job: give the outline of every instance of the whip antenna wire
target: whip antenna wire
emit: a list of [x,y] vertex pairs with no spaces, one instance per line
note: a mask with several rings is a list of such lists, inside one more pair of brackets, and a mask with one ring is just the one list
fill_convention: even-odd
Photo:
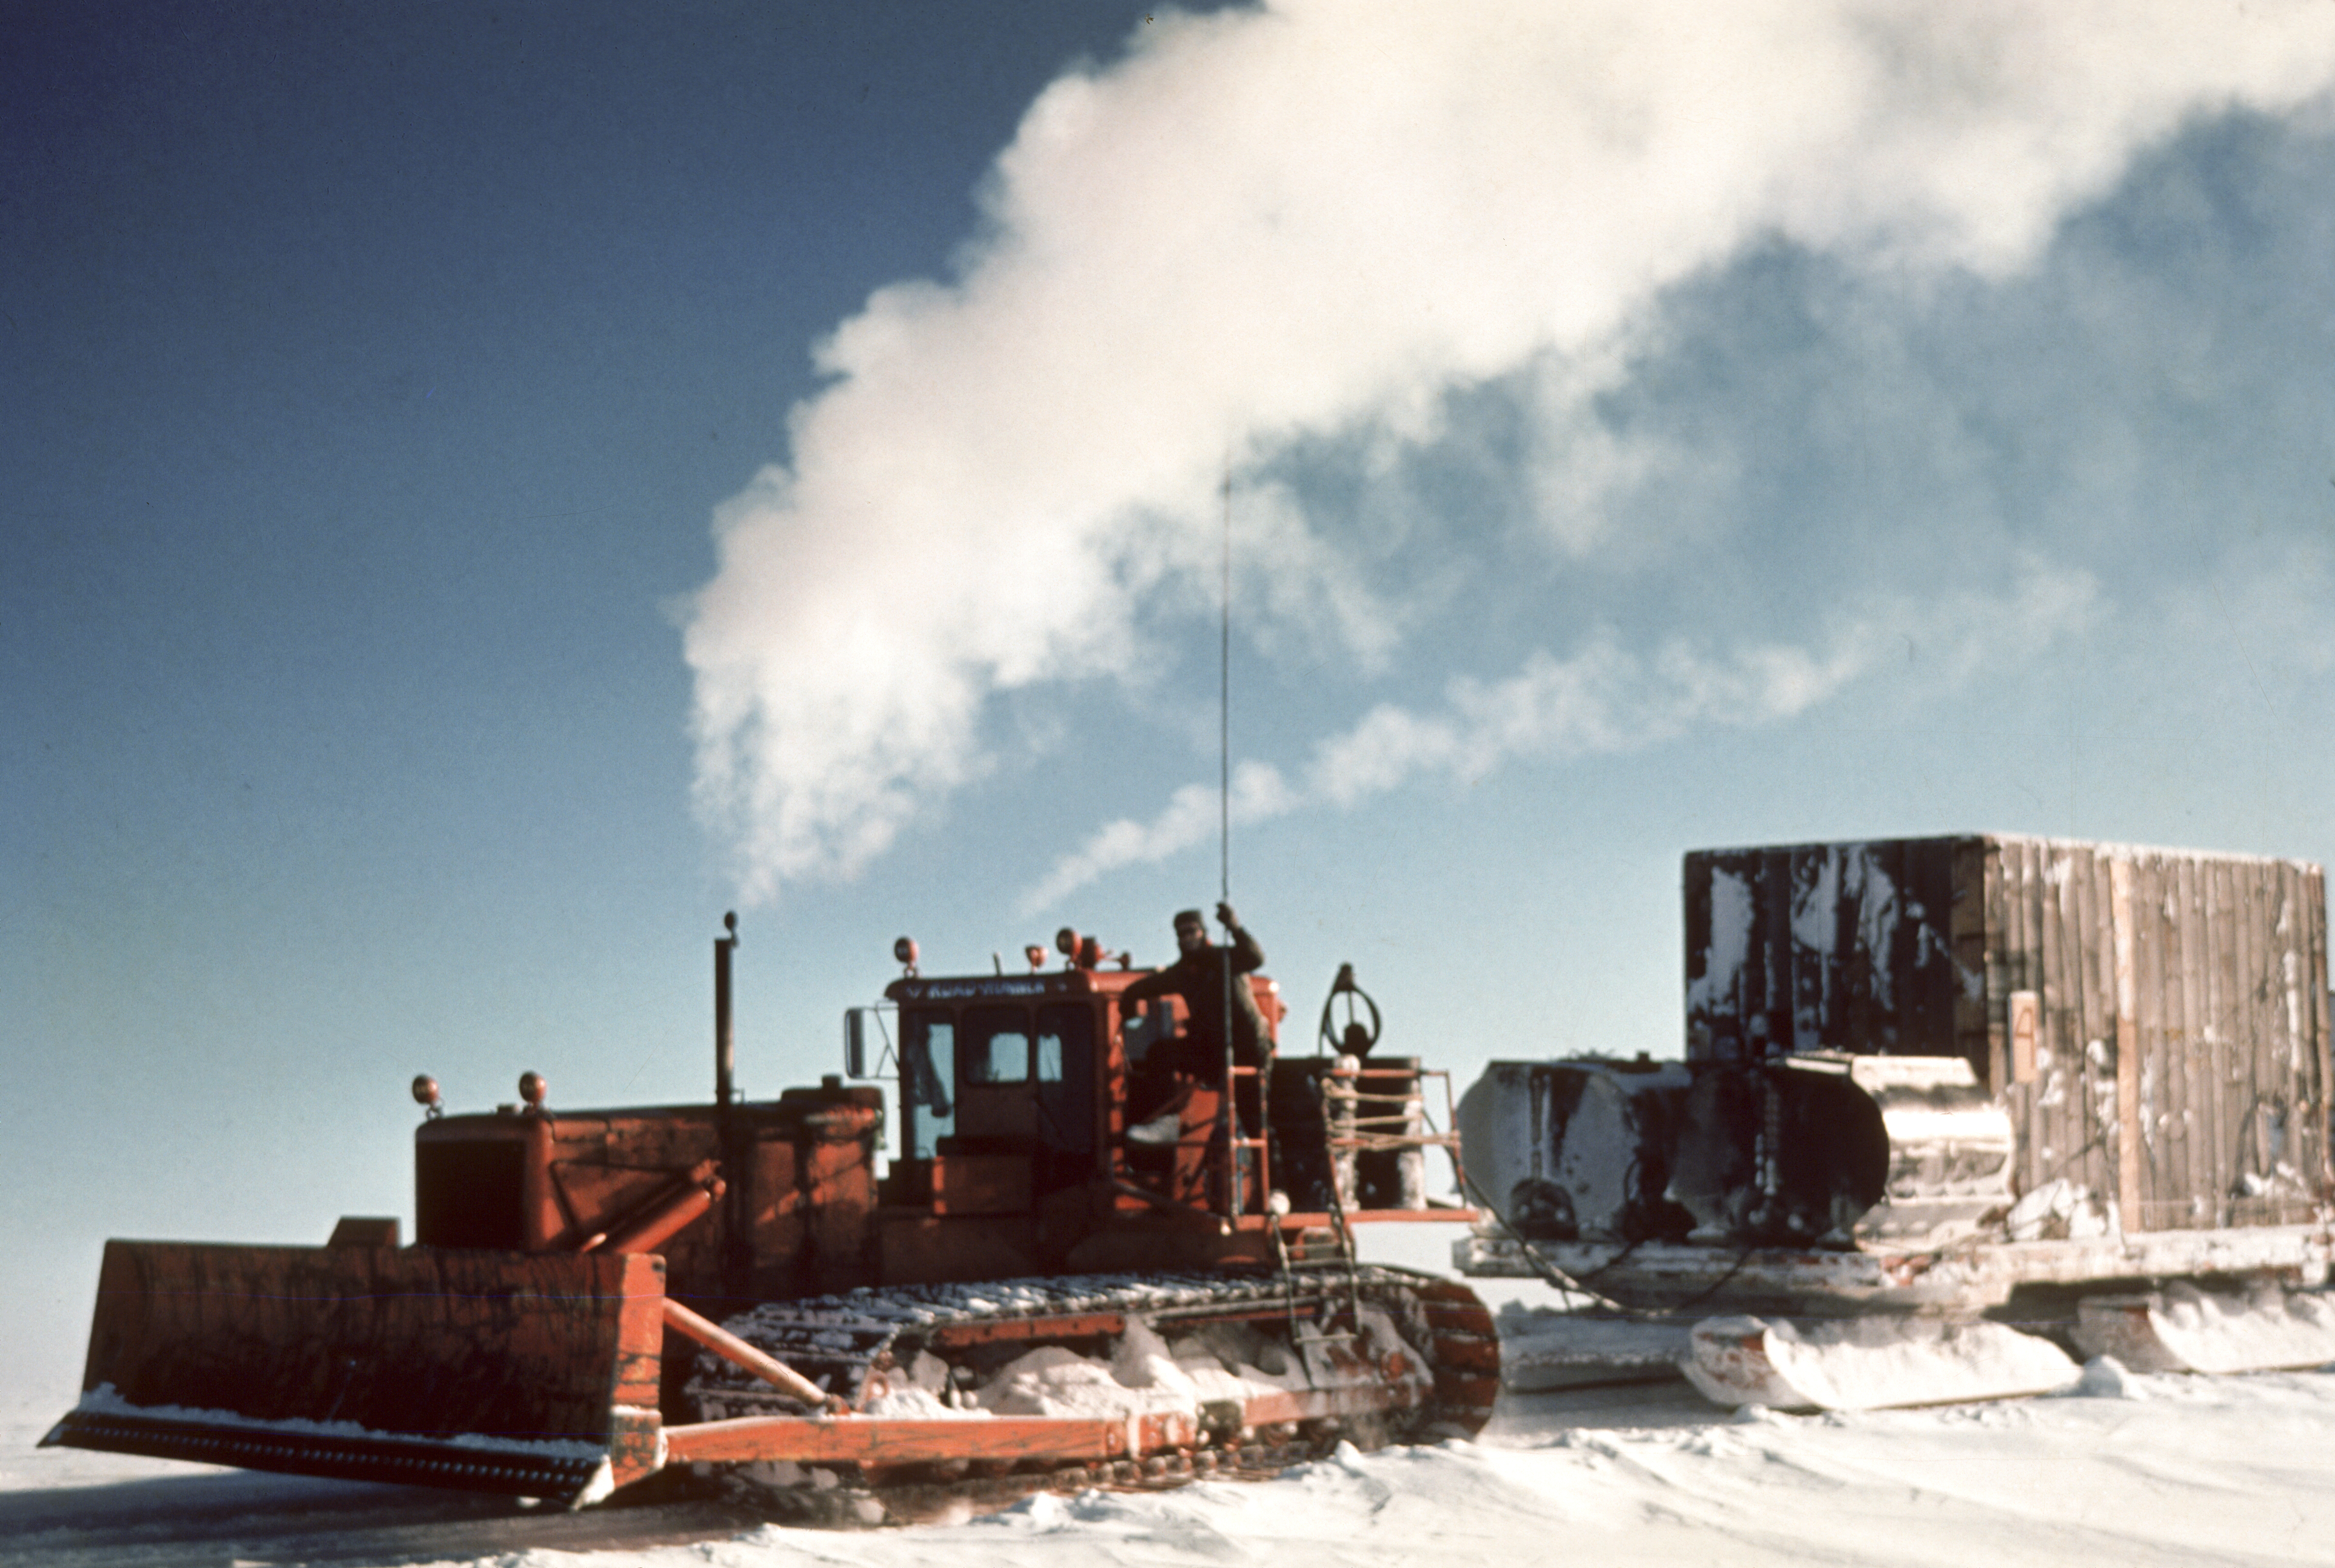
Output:
[[[1245,1134],[1237,1107],[1233,992],[1236,944],[1234,932],[1226,925],[1220,958],[1223,978],[1224,1093],[1219,1110],[1219,1126],[1226,1153],[1226,1215],[1235,1217],[1241,1213],[1246,1151],[1236,1146]],[[1229,824],[1230,820],[1229,707],[1231,528],[1231,477],[1227,452],[1222,483],[1222,534],[1220,605],[1220,915],[1229,902]]]

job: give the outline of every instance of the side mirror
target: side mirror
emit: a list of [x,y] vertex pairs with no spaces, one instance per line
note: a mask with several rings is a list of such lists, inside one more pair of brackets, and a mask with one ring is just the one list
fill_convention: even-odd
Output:
[[848,1009],[844,1016],[844,1066],[846,1076],[856,1080],[868,1078],[866,1021],[867,1010],[859,1008]]

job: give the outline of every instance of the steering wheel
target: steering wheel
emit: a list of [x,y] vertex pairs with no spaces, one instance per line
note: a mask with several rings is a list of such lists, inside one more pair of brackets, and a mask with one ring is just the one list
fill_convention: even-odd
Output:
[[[1342,963],[1323,1011],[1317,1038],[1317,1054],[1365,1056],[1379,1040],[1382,1025],[1381,1013],[1373,999],[1355,982],[1352,965]],[[1340,1028],[1334,1016],[1340,997],[1346,998],[1346,1022]],[[1367,1008],[1368,1024],[1361,1022],[1362,1010]]]

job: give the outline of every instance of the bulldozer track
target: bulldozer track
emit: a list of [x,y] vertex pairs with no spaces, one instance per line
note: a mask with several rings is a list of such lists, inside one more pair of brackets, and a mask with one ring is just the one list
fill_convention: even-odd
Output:
[[771,1488],[729,1477],[718,1478],[704,1495],[777,1524],[828,1528],[857,1528],[941,1523],[1004,1508],[1043,1492],[1072,1496],[1091,1490],[1117,1492],[1161,1492],[1205,1480],[1267,1483],[1296,1466],[1329,1457],[1345,1437],[1339,1432],[1225,1449],[1152,1456],[1142,1459],[1024,1469],[992,1476],[971,1475],[951,1481],[837,1482],[834,1486]]
[[[1094,1351],[1138,1321],[1164,1333],[1231,1322],[1290,1331],[1284,1349],[1300,1354],[1299,1323],[1314,1341],[1352,1338],[1335,1331],[1360,1306],[1386,1313],[1427,1360],[1434,1393],[1420,1404],[1362,1404],[1339,1417],[1243,1425],[1236,1417],[1202,1411],[1202,1438],[1107,1461],[971,1459],[928,1465],[819,1469],[807,1481],[776,1486],[751,1481],[751,1470],[694,1476],[726,1497],[752,1493],[755,1505],[787,1522],[838,1525],[912,1523],[1004,1506],[1032,1493],[1162,1489],[1206,1478],[1263,1479],[1332,1451],[1341,1440],[1364,1447],[1434,1437],[1473,1437],[1489,1418],[1498,1393],[1498,1337],[1491,1316],[1468,1289],[1444,1279],[1378,1265],[1339,1265],[1246,1273],[1161,1273],[1025,1278],[971,1284],[903,1287],[770,1303],[729,1320],[730,1331],[807,1376],[828,1394],[856,1402],[922,1352],[961,1355],[986,1346],[1014,1354],[1047,1343]],[[715,1413],[787,1404],[777,1391],[707,1356],[690,1389]]]
[[[1417,1292],[1434,1278],[1380,1265],[1297,1265],[1286,1275],[1271,1270],[1165,1272],[1027,1277],[980,1282],[897,1286],[764,1303],[725,1322],[731,1332],[804,1374],[828,1394],[853,1402],[861,1397],[870,1370],[923,1350],[945,1350],[979,1343],[1035,1342],[1117,1335],[1132,1318],[1159,1325],[1291,1317],[1338,1304],[1352,1292],[1376,1298]],[[704,1388],[768,1392],[767,1387],[720,1358],[700,1357],[699,1380]]]

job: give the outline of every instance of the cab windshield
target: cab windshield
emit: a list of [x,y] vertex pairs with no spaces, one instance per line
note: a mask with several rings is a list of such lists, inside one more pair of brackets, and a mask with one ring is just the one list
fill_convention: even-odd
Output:
[[1092,1023],[1088,1008],[1076,1004],[1022,1005],[995,1002],[962,1009],[907,1008],[901,1014],[901,1088],[907,1158],[928,1159],[939,1154],[942,1141],[960,1135],[960,1113],[972,1117],[962,1130],[970,1135],[993,1135],[1004,1125],[1056,1149],[1078,1150],[1090,1147]]

